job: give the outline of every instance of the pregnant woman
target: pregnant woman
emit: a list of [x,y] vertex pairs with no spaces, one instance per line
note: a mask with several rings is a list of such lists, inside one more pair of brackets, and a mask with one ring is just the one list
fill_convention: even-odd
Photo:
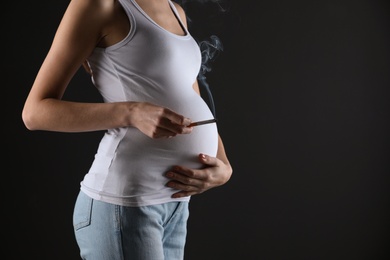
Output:
[[[66,132],[80,132],[105,130],[91,166],[82,181],[73,216],[74,231],[82,259],[99,260],[133,259],[146,260],[165,260],[183,259],[187,231],[188,205],[191,196],[224,184],[230,179],[232,171],[215,123],[196,126],[190,124],[195,121],[211,119],[213,115],[200,95],[197,79],[201,64],[201,54],[198,45],[187,29],[186,18],[183,8],[170,0],[72,0],[69,5],[58,28],[51,47],[38,73],[24,106],[22,117],[27,129]],[[82,64],[91,75],[91,80],[103,97],[104,103],[89,103],[66,101],[61,99],[70,81]]]

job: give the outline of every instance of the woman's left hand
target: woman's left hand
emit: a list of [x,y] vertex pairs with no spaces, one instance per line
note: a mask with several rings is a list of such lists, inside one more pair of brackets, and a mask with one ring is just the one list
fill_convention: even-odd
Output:
[[220,186],[226,183],[230,178],[232,174],[232,167],[221,160],[215,157],[207,156],[209,155],[199,154],[199,161],[206,166],[201,169],[194,169],[188,168],[181,166],[174,166],[171,170],[166,173],[166,177],[170,179],[170,180],[166,185],[171,188],[180,190],[172,195],[173,198],[177,198],[189,196],[199,194],[212,188]]

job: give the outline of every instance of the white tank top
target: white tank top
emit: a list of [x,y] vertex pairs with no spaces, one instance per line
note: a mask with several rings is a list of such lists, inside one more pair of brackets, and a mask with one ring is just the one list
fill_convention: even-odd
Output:
[[[102,96],[105,102],[132,101],[147,102],[166,107],[195,121],[214,118],[208,106],[192,87],[200,70],[201,62],[201,54],[198,45],[187,30],[185,36],[176,35],[162,28],[149,17],[134,0],[119,0],[130,19],[131,28],[127,36],[121,42],[106,48],[96,48],[88,59],[90,65],[93,71],[92,81]],[[106,131],[100,143],[92,165],[81,183],[81,190],[94,199],[125,206],[140,206],[164,203],[172,201],[189,201],[189,197],[174,199],[170,196],[178,191],[165,186],[168,180],[164,175],[173,165],[181,165],[193,168],[199,168],[203,166],[197,160],[199,152],[216,156],[218,144],[217,124],[209,124],[194,127],[192,133],[181,135],[167,139],[152,139],[133,127],[117,128]],[[176,16],[181,23],[179,16],[171,0],[167,0]]]

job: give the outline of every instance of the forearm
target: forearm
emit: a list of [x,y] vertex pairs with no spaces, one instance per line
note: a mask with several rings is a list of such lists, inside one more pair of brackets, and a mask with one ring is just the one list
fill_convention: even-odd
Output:
[[226,154],[222,139],[220,138],[222,137],[218,136],[218,148],[216,157],[224,163],[226,168],[225,173],[226,179],[227,177],[226,181],[230,179],[233,170],[231,165]]
[[30,130],[42,130],[64,132],[80,132],[95,131],[127,126],[130,124],[130,115],[135,103],[128,102],[108,103],[85,103],[65,101],[51,98],[48,98],[32,105],[27,104],[23,111],[23,120],[26,126]]

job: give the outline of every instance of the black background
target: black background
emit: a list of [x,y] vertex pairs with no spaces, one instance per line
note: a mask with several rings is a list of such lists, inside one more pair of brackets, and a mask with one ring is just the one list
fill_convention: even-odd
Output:
[[[199,39],[215,33],[221,40],[225,48],[213,63],[207,79],[213,93],[217,111],[219,130],[234,170],[231,180],[225,185],[192,198],[186,253],[186,260],[244,259],[249,260],[284,260],[389,259],[389,242],[390,105],[390,2],[385,0],[273,1],[226,0],[222,5],[225,11],[220,11],[213,5],[193,5],[187,12],[192,21],[190,25],[193,35]],[[77,246],[73,237],[72,220],[73,205],[79,189],[79,184],[90,165],[102,132],[76,134],[27,131],[21,120],[21,109],[41,63],[45,56],[68,1],[61,0],[7,2],[1,17],[2,39],[2,77],[3,159],[2,219],[3,255],[8,255],[6,259],[79,259]],[[65,95],[66,99],[84,101],[100,101],[99,97],[85,72],[80,70]]]

